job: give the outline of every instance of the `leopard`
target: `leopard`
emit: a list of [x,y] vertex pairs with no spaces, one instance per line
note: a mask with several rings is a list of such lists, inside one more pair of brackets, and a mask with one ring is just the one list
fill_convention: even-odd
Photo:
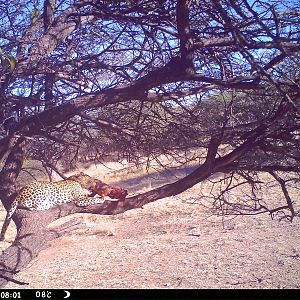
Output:
[[4,240],[6,231],[11,219],[17,208],[40,211],[49,209],[56,205],[69,202],[73,202],[78,206],[87,206],[104,202],[103,196],[96,195],[93,192],[93,188],[95,188],[98,181],[83,172],[67,177],[66,179],[54,182],[38,181],[33,182],[23,187],[16,198],[12,203],[9,209],[8,209],[6,217],[4,221],[0,235],[0,241]]

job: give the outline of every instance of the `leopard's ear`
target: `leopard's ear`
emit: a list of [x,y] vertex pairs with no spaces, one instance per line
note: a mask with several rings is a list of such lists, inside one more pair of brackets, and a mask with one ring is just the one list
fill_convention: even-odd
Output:
[[85,175],[85,173],[84,172],[80,172],[79,176],[80,175]]

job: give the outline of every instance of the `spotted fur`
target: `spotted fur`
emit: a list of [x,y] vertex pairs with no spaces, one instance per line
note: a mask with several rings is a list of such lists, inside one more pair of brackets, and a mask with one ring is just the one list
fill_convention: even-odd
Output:
[[0,235],[0,240],[4,240],[5,233],[12,217],[17,208],[22,208],[32,210],[46,210],[56,205],[73,201],[77,206],[86,206],[103,202],[103,198],[97,195],[90,197],[92,189],[96,185],[96,181],[88,175],[82,172],[66,179],[56,182],[34,182],[22,188],[19,194],[14,201],[7,213]]

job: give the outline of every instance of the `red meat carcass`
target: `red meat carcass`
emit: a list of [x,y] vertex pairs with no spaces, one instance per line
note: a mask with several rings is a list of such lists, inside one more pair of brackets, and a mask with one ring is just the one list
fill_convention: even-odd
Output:
[[91,196],[93,196],[96,194],[101,195],[99,196],[103,197],[107,196],[113,199],[124,200],[128,194],[127,190],[121,187],[117,187],[108,185],[99,180],[98,179],[95,185],[92,190],[93,190],[93,192]]

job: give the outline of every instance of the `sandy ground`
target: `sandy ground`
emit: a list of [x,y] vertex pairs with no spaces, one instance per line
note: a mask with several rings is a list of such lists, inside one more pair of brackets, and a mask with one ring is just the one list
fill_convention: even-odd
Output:
[[[283,221],[273,220],[267,215],[240,217],[225,221],[225,227],[219,218],[208,218],[209,212],[199,204],[197,194],[203,185],[175,197],[166,198],[147,205],[142,209],[133,210],[117,216],[101,216],[84,214],[87,228],[75,231],[70,235],[57,239],[14,278],[29,283],[28,287],[10,283],[5,288],[87,288],[91,289],[106,288],[226,288],[234,289],[243,288],[300,288],[300,218],[296,217],[293,223]],[[1,243],[0,248],[5,249],[9,244],[9,240]],[[79,214],[59,220],[60,222],[83,215]],[[13,236],[14,228],[10,226],[10,236]],[[4,212],[0,215],[4,218]]]

